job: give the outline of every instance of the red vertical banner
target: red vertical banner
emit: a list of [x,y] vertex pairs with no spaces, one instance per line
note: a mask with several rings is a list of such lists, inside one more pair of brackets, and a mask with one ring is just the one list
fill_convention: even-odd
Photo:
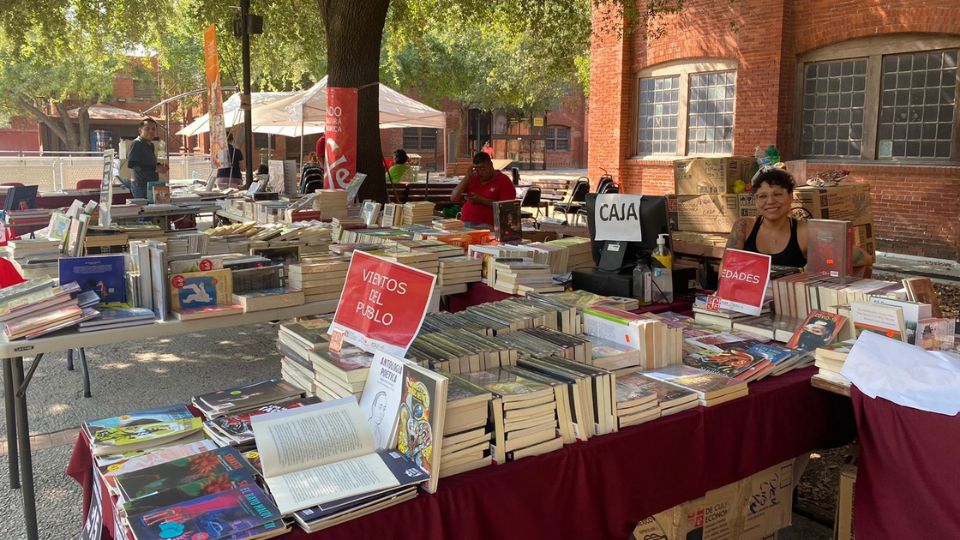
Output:
[[325,126],[326,148],[324,182],[326,189],[345,189],[356,173],[358,92],[358,88],[343,88],[327,87],[327,110]]
[[204,32],[205,72],[209,106],[208,119],[210,143],[210,155],[214,169],[221,168],[225,160],[227,145],[223,106],[221,82],[219,64],[215,25],[211,24]]

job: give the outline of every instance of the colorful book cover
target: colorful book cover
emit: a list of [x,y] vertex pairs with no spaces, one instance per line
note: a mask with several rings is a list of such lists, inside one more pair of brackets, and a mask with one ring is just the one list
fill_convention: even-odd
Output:
[[639,373],[635,372],[622,377],[618,376],[616,382],[616,399],[617,403],[627,403],[649,399],[652,397],[655,401],[658,400],[658,393],[653,389],[649,383],[650,379],[642,377]]
[[515,242],[521,240],[522,236],[521,221],[521,212],[520,201],[516,200],[508,201],[496,201],[493,203],[494,225],[494,234],[499,241],[504,242]]
[[[124,495],[125,500],[129,501],[198,481],[216,482],[224,485],[239,478],[248,477],[252,479],[256,472],[235,447],[223,447],[210,451],[191,455],[146,468],[122,474],[116,477],[116,484]],[[204,483],[189,488],[195,490],[204,490]],[[197,493],[195,497],[205,494]]]
[[126,303],[125,255],[97,255],[81,257],[64,257],[59,259],[59,276],[61,284],[76,281],[79,285],[82,291],[94,290],[104,303]]
[[227,473],[216,473],[203,477],[181,482],[170,488],[162,491],[148,493],[122,503],[122,510],[125,515],[135,515],[181,503],[201,497],[245,486],[256,485],[255,476],[239,471]]
[[203,272],[194,272],[171,275],[169,279],[171,304],[171,310],[178,311],[184,309],[201,308],[232,303],[232,271],[222,269]]
[[410,361],[405,361],[403,369],[403,381],[397,423],[397,439],[396,449],[429,474],[431,478],[427,491],[432,493],[436,491],[438,481],[443,427],[443,419],[446,402],[447,379]]
[[835,313],[815,310],[810,312],[800,327],[794,334],[787,344],[788,347],[812,352],[819,348],[836,341],[838,336],[847,318]]
[[304,399],[300,399],[289,402],[266,405],[246,413],[220,416],[211,420],[212,424],[220,431],[226,434],[240,446],[254,441],[254,436],[250,421],[251,417],[274,412],[298,408],[303,406],[320,402],[319,398],[309,397]]
[[688,389],[696,393],[701,400],[708,400],[746,387],[745,383],[714,373],[684,365],[675,365],[644,372],[644,375],[653,378]]
[[202,426],[202,420],[198,418],[187,418],[172,421],[103,429],[94,434],[92,441],[93,447],[109,447],[118,453],[123,452],[125,447],[155,440],[164,440],[178,435],[200,430]]
[[530,380],[518,375],[499,368],[471,373],[460,374],[459,376],[507,400],[512,396],[520,398],[530,394],[548,392],[552,392],[551,388],[545,384]]
[[919,338],[917,344],[927,350],[950,350],[954,349],[956,336],[956,320],[951,318],[925,318],[920,320],[917,329]]
[[683,358],[683,364],[726,376],[731,378],[735,378],[748,371],[760,362],[766,362],[764,358],[755,356],[741,349],[731,348],[718,353],[712,352],[694,353]]
[[746,352],[756,357],[765,359],[776,365],[793,358],[796,353],[793,351],[776,345],[763,343],[759,343],[747,349]]
[[83,424],[83,428],[86,434],[92,439],[96,433],[104,429],[125,427],[166,422],[194,417],[185,404],[178,404],[169,406],[133,412],[115,417],[111,417],[88,421]]
[[919,320],[933,317],[931,305],[922,303],[905,301],[884,297],[873,296],[868,300],[872,303],[900,308],[902,311],[906,332],[907,342],[911,344],[918,345],[917,341]]
[[243,532],[280,519],[281,514],[272,501],[260,488],[250,485],[210,495],[142,514],[128,516],[128,520],[136,538],[140,540],[174,540],[217,539]]
[[116,487],[115,480],[117,476],[123,474],[162,464],[170,461],[213,450],[219,447],[214,442],[208,439],[199,441],[183,444],[157,450],[153,452],[108,465],[99,467],[100,473],[104,480],[109,486]]
[[808,234],[807,272],[811,274],[822,274],[834,277],[845,277],[851,275],[853,271],[852,259],[853,251],[853,227],[851,222],[834,220],[809,219],[807,223]]
[[54,212],[51,216],[48,228],[48,237],[52,240],[59,240],[61,243],[61,249],[66,242],[69,232],[71,222],[71,218],[62,213]]

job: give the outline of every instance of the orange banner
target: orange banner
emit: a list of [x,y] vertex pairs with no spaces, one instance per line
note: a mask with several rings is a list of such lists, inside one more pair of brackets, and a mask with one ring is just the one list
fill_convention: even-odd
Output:
[[205,71],[208,96],[208,118],[211,160],[214,168],[222,168],[226,162],[227,144],[226,130],[224,119],[222,92],[215,25],[211,24],[204,32]]

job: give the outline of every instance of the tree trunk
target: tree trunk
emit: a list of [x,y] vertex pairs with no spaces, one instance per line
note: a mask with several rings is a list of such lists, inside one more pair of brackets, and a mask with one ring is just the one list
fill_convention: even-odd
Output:
[[89,113],[89,103],[84,102],[80,104],[78,111],[78,146],[76,149],[79,151],[89,151],[90,149],[89,142],[90,144],[89,127],[90,120]]
[[56,102],[55,106],[58,112],[65,136],[65,141],[68,151],[75,151],[78,149],[77,134],[76,128],[68,114],[67,108],[60,102]]
[[387,202],[387,191],[385,183],[379,124],[379,68],[382,37],[389,0],[318,0],[318,6],[326,29],[328,62],[328,83],[329,87],[359,88],[357,130],[357,171],[368,175],[358,194],[359,200],[370,199],[383,203]]

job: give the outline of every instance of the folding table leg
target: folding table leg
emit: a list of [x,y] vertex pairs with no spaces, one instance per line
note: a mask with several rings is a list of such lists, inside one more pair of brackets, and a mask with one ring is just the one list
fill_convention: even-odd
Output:
[[74,351],[75,350],[71,349],[67,351],[67,370],[69,371],[73,371],[74,369]]
[[4,398],[5,404],[7,436],[7,445],[9,466],[10,484],[11,489],[19,489],[20,487],[16,421],[14,399],[15,401],[16,388],[13,381],[13,371],[12,367],[13,359],[2,359],[3,365]]
[[[25,527],[28,540],[38,540],[38,530],[31,449],[27,408],[27,396],[24,390],[22,397],[15,397],[15,408],[17,432],[17,442],[19,446],[21,485],[23,501]],[[23,357],[15,357],[13,361],[13,384],[15,388],[20,388],[24,379]]]
[[78,349],[83,381],[83,398],[91,398],[90,383],[89,372],[84,349],[80,348]]

